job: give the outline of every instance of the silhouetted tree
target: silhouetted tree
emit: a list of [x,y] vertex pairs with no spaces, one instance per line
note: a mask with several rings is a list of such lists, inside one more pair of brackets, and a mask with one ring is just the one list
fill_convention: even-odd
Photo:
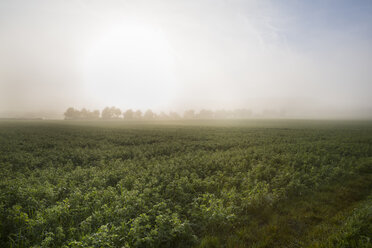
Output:
[[[126,110],[128,111],[122,112],[119,108],[113,107],[105,107],[101,114],[101,119],[117,119],[122,117],[126,120],[137,120],[144,119],[148,120],[159,119],[163,120],[170,119],[176,120],[182,118],[178,113],[174,112],[170,112],[168,116],[165,112],[162,112],[158,115],[149,109],[148,109],[143,116],[141,110],[134,111],[131,109]],[[204,119],[210,119],[215,118],[219,119],[232,118],[238,118],[243,119],[252,117],[252,111],[247,109],[237,109],[233,111],[222,110],[218,110],[214,112],[210,110],[202,109],[197,115],[194,110],[191,109],[184,112],[183,119],[193,119],[197,118]],[[98,110],[91,111],[85,108],[81,109],[80,111],[71,107],[69,107],[64,114],[66,120],[95,120],[100,118],[100,111]],[[262,113],[262,116],[273,117],[285,116],[285,111],[264,110]]]

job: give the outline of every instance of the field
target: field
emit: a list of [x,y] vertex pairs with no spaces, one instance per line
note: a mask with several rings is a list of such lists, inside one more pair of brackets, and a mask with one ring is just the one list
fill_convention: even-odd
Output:
[[0,121],[0,247],[359,247],[372,247],[372,122],[368,121],[253,120],[237,121],[218,121],[142,122],[104,121],[90,122],[72,121]]

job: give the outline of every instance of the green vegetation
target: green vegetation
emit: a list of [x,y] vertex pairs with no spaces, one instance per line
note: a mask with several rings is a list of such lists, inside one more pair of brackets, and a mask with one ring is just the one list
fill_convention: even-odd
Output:
[[224,121],[216,122],[209,121],[137,122],[109,121],[86,122],[72,121],[0,122],[0,247],[359,247],[372,247],[372,122],[255,120],[243,121]]

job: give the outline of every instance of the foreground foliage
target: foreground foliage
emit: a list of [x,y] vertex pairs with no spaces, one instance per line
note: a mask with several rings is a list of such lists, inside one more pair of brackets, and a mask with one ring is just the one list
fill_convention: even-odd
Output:
[[213,247],[280,247],[284,246],[301,247],[371,247],[371,201],[367,199],[372,187],[372,125],[368,122],[359,123],[274,121],[242,122],[229,123],[187,122],[156,123],[88,122],[0,122],[0,247]]

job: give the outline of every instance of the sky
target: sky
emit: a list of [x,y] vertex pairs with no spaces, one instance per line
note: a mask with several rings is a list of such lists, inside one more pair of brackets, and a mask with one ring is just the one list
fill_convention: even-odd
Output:
[[372,118],[372,1],[316,0],[312,1],[288,0],[273,1],[257,0],[236,1],[218,0],[171,0],[167,1],[123,0],[0,0],[0,116],[19,115],[30,113],[59,116],[69,107],[95,109],[114,106],[124,109],[151,109],[155,111],[183,111],[187,109],[227,109],[246,108],[258,113],[267,110],[280,111],[290,117],[331,118]]

